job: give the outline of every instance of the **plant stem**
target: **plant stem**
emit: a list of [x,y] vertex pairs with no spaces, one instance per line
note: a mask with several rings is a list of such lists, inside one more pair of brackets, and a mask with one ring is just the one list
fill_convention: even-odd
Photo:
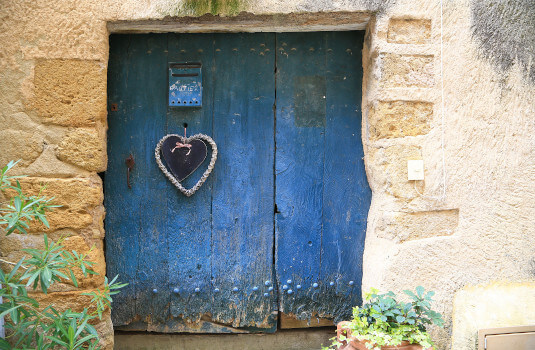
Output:
[[[0,258],[0,262],[1,262],[12,265],[17,265],[17,263],[11,262]],[[19,267],[21,267],[26,270],[28,269],[28,268],[22,265]]]

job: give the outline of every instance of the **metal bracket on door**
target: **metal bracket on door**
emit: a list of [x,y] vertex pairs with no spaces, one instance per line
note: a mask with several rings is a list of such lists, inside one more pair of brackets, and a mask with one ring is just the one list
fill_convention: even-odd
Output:
[[130,182],[130,173],[132,170],[135,164],[135,162],[132,154],[130,154],[129,157],[126,158],[125,163],[127,167],[127,185],[130,190],[132,188]]

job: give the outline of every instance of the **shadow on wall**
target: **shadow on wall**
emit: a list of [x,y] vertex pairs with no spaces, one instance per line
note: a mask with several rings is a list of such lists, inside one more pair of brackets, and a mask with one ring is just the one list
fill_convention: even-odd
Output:
[[472,28],[473,34],[477,39],[483,55],[488,59],[501,71],[505,73],[517,62],[529,83],[535,84],[535,8],[533,0],[506,1],[502,0],[472,0]]

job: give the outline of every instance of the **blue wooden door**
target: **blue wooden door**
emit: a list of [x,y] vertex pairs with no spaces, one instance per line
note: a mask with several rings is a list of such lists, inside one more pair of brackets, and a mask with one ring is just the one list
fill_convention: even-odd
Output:
[[[360,135],[361,65],[362,33],[340,32],[336,33],[188,34],[115,35],[110,37],[108,167],[105,175],[106,237],[107,272],[130,284],[115,298],[112,316],[115,326],[122,329],[167,332],[212,332],[275,331],[279,311],[301,318],[316,316],[333,318],[347,316],[351,305],[359,302],[363,244],[370,193],[365,176]],[[218,145],[219,154],[215,169],[201,189],[191,197],[181,195],[159,170],[154,159],[154,149],[159,139],[169,133],[182,133],[186,123],[188,134],[203,133],[210,135]],[[167,108],[168,64],[172,62],[197,62],[202,64],[203,100],[201,108]],[[127,185],[126,158],[131,155],[136,163],[130,174],[131,190]],[[189,188],[196,182],[203,170],[199,170],[183,182]],[[205,169],[208,157],[199,169]]]

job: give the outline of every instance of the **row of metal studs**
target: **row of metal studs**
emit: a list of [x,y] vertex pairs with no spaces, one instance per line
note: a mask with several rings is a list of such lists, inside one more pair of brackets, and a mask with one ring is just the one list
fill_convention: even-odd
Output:
[[[287,294],[293,294],[293,290],[289,288],[286,284],[282,286],[282,290],[287,290]],[[179,293],[179,289],[174,287],[173,291],[176,295],[177,294]],[[316,283],[313,283],[312,286],[314,288],[318,288],[320,284]],[[295,286],[298,291],[302,288],[300,284],[299,284]],[[270,281],[266,281],[264,286],[268,286],[272,283]],[[258,287],[256,286],[252,288],[253,292],[254,292],[258,291]],[[200,288],[196,287],[194,291],[196,292],[194,293],[198,293],[200,292]],[[348,285],[352,286],[354,285],[354,281],[350,281],[349,280]],[[239,288],[234,286],[233,291],[234,292],[238,292]],[[271,285],[268,289],[269,292],[273,291],[274,288]],[[215,288],[213,292],[217,293],[220,291],[219,288]],[[287,280],[287,284],[291,284],[294,282],[291,280]],[[329,284],[330,286],[334,286],[335,282],[331,281]],[[153,292],[153,293],[157,293],[159,291],[155,288],[154,287]],[[264,293],[265,297],[269,296],[269,293]]]

